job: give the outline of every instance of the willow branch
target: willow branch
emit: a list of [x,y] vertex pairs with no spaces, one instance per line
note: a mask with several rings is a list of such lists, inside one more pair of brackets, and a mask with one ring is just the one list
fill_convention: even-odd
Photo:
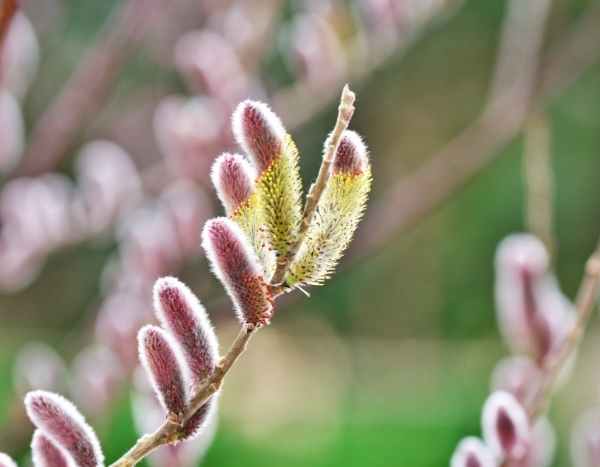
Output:
[[[477,174],[484,169],[501,154],[501,150],[519,134],[529,114],[544,108],[551,100],[563,92],[600,58],[600,49],[596,46],[600,41],[600,5],[594,4],[577,23],[561,42],[553,48],[543,63],[532,88],[536,90],[526,112],[515,116],[515,108],[510,99],[499,99],[493,104],[488,105],[482,115],[411,175],[404,178],[390,188],[378,199],[372,201],[369,213],[354,244],[354,253],[372,252],[383,245],[393,235],[410,227],[437,208],[441,203],[464,186]],[[521,72],[516,68],[516,75]]]
[[[558,379],[570,358],[573,356],[583,337],[588,323],[596,304],[600,290],[600,242],[594,252],[588,260],[586,264],[584,275],[577,294],[576,305],[577,318],[570,331],[562,343],[547,360],[546,364],[542,368],[542,381],[530,405],[526,407],[528,415],[532,423],[545,413],[546,413]],[[510,458],[502,463],[501,467],[510,467],[514,464]]]
[[22,165],[17,169],[17,175],[35,175],[49,170],[56,166],[68,151],[73,141],[79,133],[101,109],[115,82],[116,77],[132,51],[132,45],[140,35],[144,21],[152,14],[149,0],[127,0],[118,10],[109,16],[94,44],[87,52],[61,91],[38,120],[31,134],[31,141],[25,152]]
[[356,98],[355,93],[351,91],[347,83],[343,88],[338,109],[338,114],[334,128],[328,137],[321,165],[316,180],[312,185],[307,196],[297,239],[288,252],[277,265],[276,269],[271,280],[274,285],[280,284],[283,280],[291,262],[295,256],[303,241],[316,209],[320,198],[326,186],[331,173],[331,168],[334,158],[339,146],[343,133],[348,127],[355,109],[354,104]]
[[131,449],[118,460],[111,465],[111,467],[130,467],[135,465],[160,446],[180,440],[183,424],[189,420],[208,400],[213,395],[221,388],[225,377],[238,359],[244,352],[250,339],[257,328],[249,326],[243,326],[225,356],[221,360],[210,377],[197,388],[191,398],[188,409],[182,418],[168,417],[156,431],[140,438]]
[[600,242],[595,251],[587,261],[583,278],[577,295],[576,304],[577,318],[572,328],[561,345],[552,355],[542,369],[544,375],[542,384],[528,411],[532,420],[536,419],[546,411],[558,377],[569,359],[574,353],[583,337],[598,298],[600,287]]

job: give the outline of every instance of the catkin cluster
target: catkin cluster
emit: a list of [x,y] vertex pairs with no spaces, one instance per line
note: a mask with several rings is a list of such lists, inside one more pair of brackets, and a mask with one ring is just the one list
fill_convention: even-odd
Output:
[[[371,182],[371,171],[365,144],[355,132],[347,130],[332,134],[325,143],[324,166],[328,172],[315,183],[325,183],[312,207],[302,205],[302,190],[296,146],[279,119],[264,103],[246,100],[238,106],[233,115],[233,134],[245,155],[227,153],[216,158],[210,175],[227,216],[211,219],[203,226],[201,242],[213,271],[229,295],[243,331],[248,332],[269,324],[273,315],[273,301],[279,293],[304,285],[320,285],[330,276],[348,245],[364,211]],[[174,277],[162,277],[154,285],[154,308],[158,325],[145,325],[138,333],[139,358],[168,422],[178,428],[159,444],[190,440],[215,418],[220,380],[208,397],[195,400],[219,369],[223,377],[226,371],[219,356],[218,342],[204,307],[188,287]],[[28,393],[25,401],[27,412],[36,429],[32,443],[34,466],[39,467],[104,467],[104,458],[97,436],[73,404],[57,394],[42,391]],[[0,467],[14,467],[14,461],[0,453]],[[136,461],[126,461],[114,465],[133,465]],[[284,282],[273,279],[278,273]]]

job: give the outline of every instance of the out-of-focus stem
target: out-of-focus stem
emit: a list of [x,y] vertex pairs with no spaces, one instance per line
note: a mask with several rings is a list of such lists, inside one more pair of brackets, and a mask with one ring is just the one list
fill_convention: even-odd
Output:
[[130,467],[135,465],[157,448],[163,445],[177,441],[181,435],[182,424],[191,418],[208,400],[214,394],[219,390],[225,377],[239,357],[243,354],[251,337],[257,328],[249,326],[243,326],[228,351],[209,378],[196,389],[183,419],[168,417],[162,425],[154,432],[141,437],[131,449],[118,460],[111,465],[111,467]]
[[543,382],[532,404],[528,409],[531,418],[535,419],[546,411],[551,396],[557,379],[569,358],[577,348],[583,336],[597,301],[600,288],[600,242],[595,251],[587,261],[583,278],[577,295],[576,306],[577,318],[572,328],[561,345],[550,357],[542,369],[544,377]]
[[[510,99],[500,99],[497,104],[489,105],[484,113],[414,172],[401,179],[378,199],[372,201],[370,211],[363,223],[353,249],[355,255],[371,254],[392,236],[410,227],[437,208],[444,200],[464,186],[478,173],[485,168],[501,154],[501,150],[519,134],[527,116],[523,114],[516,120],[514,108]],[[535,91],[528,111],[538,111],[575,81],[600,58],[600,49],[597,45],[600,41],[600,5],[594,3],[559,44],[553,48],[537,73],[538,78],[532,87]]]
[[108,17],[94,44],[87,52],[61,91],[38,120],[32,132],[29,145],[24,155],[22,164],[17,170],[17,175],[36,175],[47,171],[56,166],[68,151],[73,141],[82,128],[93,118],[102,107],[116,80],[116,77],[132,51],[132,45],[140,36],[144,24],[153,14],[153,0],[128,0]]
[[[556,382],[565,366],[578,347],[584,335],[588,323],[597,302],[600,289],[600,241],[594,252],[587,261],[583,278],[577,294],[576,305],[577,318],[570,331],[559,347],[551,354],[542,368],[542,382],[530,405],[526,408],[532,424],[547,411]],[[501,467],[511,467],[511,460],[506,460]]]
[[526,222],[528,230],[543,241],[553,258],[556,253],[556,241],[553,231],[553,178],[551,154],[551,134],[545,114],[540,112],[533,114],[527,123],[526,129],[523,167],[525,186],[526,212]]

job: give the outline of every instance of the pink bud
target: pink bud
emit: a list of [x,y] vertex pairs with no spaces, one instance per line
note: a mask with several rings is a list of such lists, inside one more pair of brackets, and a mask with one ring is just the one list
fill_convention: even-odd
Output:
[[467,437],[462,440],[457,447],[451,459],[450,464],[451,467],[496,467],[498,464],[493,454],[487,445],[484,444],[479,438],[473,437]]
[[524,456],[531,436],[531,432],[527,414],[521,405],[512,394],[502,391],[495,391],[487,400],[483,409],[482,424],[484,439],[496,455],[517,460]]
[[232,116],[232,125],[235,139],[252,161],[260,174],[272,165],[270,164],[282,154],[286,132],[280,120],[270,108],[262,102],[246,100],[238,105]]
[[556,282],[548,272],[548,255],[542,243],[530,234],[516,234],[508,237],[499,245],[496,257],[496,296],[498,320],[505,339],[514,352],[524,352],[530,354],[539,365],[563,337],[565,329],[567,329],[572,307],[560,291]]
[[250,197],[254,190],[254,180],[256,176],[255,171],[246,159],[242,155],[225,153],[218,157],[213,165],[211,173],[211,178],[216,190],[218,196],[225,208],[226,214],[230,216]]
[[43,432],[53,443],[66,451],[80,467],[102,467],[104,458],[97,438],[95,433],[72,403],[61,396],[57,394],[44,391],[31,391],[25,398],[25,405],[27,413],[33,424]]
[[35,467],[69,467],[69,463],[66,457],[56,445],[39,430],[35,430],[31,445],[33,463]]
[[355,132],[350,130],[346,130],[343,135],[338,147],[334,160],[333,173],[341,173],[354,175],[358,175],[364,172],[368,166],[368,151],[361,137]]
[[128,211],[139,202],[141,185],[138,172],[129,155],[120,147],[109,141],[98,140],[87,144],[82,148],[77,159],[77,166],[78,197],[75,208],[82,224],[82,229],[91,233],[96,233],[105,229],[114,221]]
[[177,354],[177,343],[163,330],[157,326],[147,325],[140,330],[138,337],[140,359],[153,385],[156,394],[164,409],[169,413],[180,414],[184,412],[186,404],[186,388],[180,358]]
[[184,257],[191,255],[198,255],[200,247],[199,242],[201,228],[203,224],[213,213],[211,201],[203,190],[192,181],[180,180],[167,187],[161,194],[159,207],[171,220],[175,230],[177,237],[179,249]]
[[215,33],[207,29],[200,31],[193,31],[184,35],[177,43],[175,49],[175,63],[191,88],[199,94],[205,94],[222,100],[226,103],[239,99],[246,93],[249,85],[247,75],[235,49],[226,39]]
[[297,15],[289,30],[289,48],[291,52],[290,57],[293,65],[299,75],[299,81],[305,81],[309,87],[321,92],[325,89],[330,89],[337,85],[346,69],[346,55],[341,42],[335,30],[324,17],[327,12],[321,11],[314,14]]
[[204,308],[189,288],[174,277],[163,277],[156,281],[154,288],[154,304],[157,316],[164,328],[168,330],[182,347],[185,359],[190,371],[193,383],[199,383],[213,372],[219,357],[217,339]]
[[17,13],[11,22],[9,30],[7,32],[3,46],[0,50],[0,61],[3,65],[2,74],[0,78],[0,88],[5,88],[17,98],[22,99],[25,95],[36,74],[39,61],[39,46],[35,31],[31,23],[24,14]]
[[227,116],[220,103],[209,97],[198,97],[187,99],[177,96],[170,96],[163,99],[157,107],[154,119],[154,127],[157,141],[169,167],[181,178],[200,180],[204,183],[215,153],[222,148],[227,125]]
[[526,357],[518,356],[505,358],[499,362],[493,372],[492,377],[492,390],[502,390],[511,393],[522,405],[527,406],[536,394],[540,386],[542,378],[541,370],[532,360]]
[[243,323],[256,326],[261,326],[269,323],[273,312],[272,299],[269,289],[255,254],[247,239],[237,224],[229,219],[220,217],[210,220],[204,226],[202,237],[202,245],[211,263],[213,271],[225,287],[233,302],[239,319]]
[[0,467],[18,467],[16,463],[7,455],[3,453],[0,453]]
[[17,392],[22,395],[33,389],[56,390],[66,389],[65,383],[67,380],[67,369],[65,363],[61,357],[52,347],[40,342],[33,342],[27,344],[24,348],[20,350],[15,360],[13,381]]

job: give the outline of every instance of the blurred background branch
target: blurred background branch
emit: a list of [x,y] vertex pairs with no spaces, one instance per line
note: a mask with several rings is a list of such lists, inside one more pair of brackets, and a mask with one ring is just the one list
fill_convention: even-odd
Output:
[[500,150],[519,134],[530,110],[542,108],[547,105],[549,100],[562,92],[600,58],[600,54],[594,46],[600,39],[600,5],[592,5],[569,34],[554,47],[538,72],[544,23],[551,2],[517,2],[509,3],[514,9],[527,9],[534,19],[531,23],[516,15],[505,26],[490,98],[481,116],[414,173],[402,179],[375,201],[376,208],[372,209],[355,244],[356,252],[369,251],[383,245],[388,238],[409,227],[436,208],[449,196],[462,187],[476,174],[485,168],[501,154]]

